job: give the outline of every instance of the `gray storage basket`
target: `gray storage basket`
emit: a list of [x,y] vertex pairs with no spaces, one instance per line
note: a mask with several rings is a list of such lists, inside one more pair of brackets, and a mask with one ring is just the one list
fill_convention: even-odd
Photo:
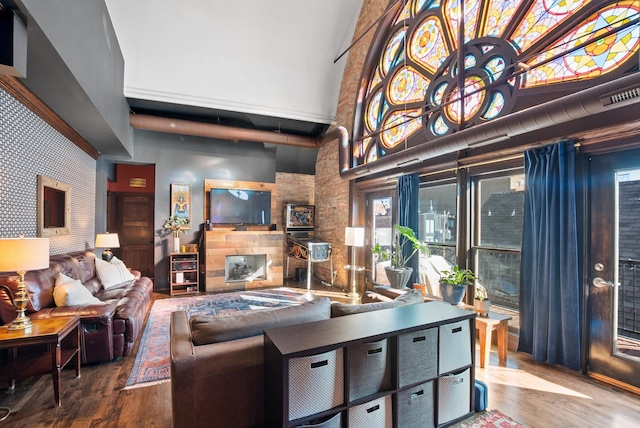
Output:
[[379,341],[359,344],[349,347],[349,367],[350,371],[349,396],[349,400],[351,401],[391,388],[391,373],[389,353],[387,338]]
[[399,391],[398,394],[398,422],[397,426],[403,428],[430,428],[435,426],[434,417],[434,381],[430,381],[425,383]]
[[398,364],[399,388],[409,385],[435,378],[438,373],[437,369],[438,349],[438,328],[430,328],[409,333],[398,336]]
[[344,369],[343,348],[306,357],[293,358],[289,360],[289,421],[309,416],[335,407],[344,404]]
[[320,419],[321,420],[314,420],[298,426],[296,427],[303,428],[342,428],[342,418],[341,420],[342,413],[338,413],[338,414]]
[[439,374],[451,372],[462,368],[471,364],[471,343],[470,320],[464,320],[457,322],[443,325],[439,327],[440,331],[439,360]]
[[350,408],[348,412],[349,418],[349,428],[384,428],[393,426],[392,402],[391,395],[387,395]]
[[470,369],[467,369],[458,374],[452,374],[441,377],[438,380],[438,424],[443,424],[465,415],[471,411],[471,394]]

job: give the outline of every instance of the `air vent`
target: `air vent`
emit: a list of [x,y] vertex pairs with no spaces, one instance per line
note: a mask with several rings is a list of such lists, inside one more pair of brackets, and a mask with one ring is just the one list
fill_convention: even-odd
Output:
[[629,101],[640,97],[640,87],[635,87],[633,88],[607,95],[601,98],[602,104],[605,106],[609,105],[618,104],[622,102]]

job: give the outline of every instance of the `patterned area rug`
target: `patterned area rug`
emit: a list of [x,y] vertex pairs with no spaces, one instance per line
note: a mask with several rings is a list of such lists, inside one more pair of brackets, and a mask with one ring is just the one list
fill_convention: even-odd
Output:
[[154,302],[143,334],[133,367],[124,389],[142,387],[170,381],[169,342],[169,328],[171,311],[186,310],[189,316],[197,314],[203,314],[219,316],[230,316],[241,311],[256,310],[265,310],[301,304],[306,301],[300,294],[284,288],[230,293],[223,294],[162,299]]
[[490,410],[488,411],[478,413],[471,418],[455,425],[456,428],[524,428],[524,425],[517,422],[497,410]]

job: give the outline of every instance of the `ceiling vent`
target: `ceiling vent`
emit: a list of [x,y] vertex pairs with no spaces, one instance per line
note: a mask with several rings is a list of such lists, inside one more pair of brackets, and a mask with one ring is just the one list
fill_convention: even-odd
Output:
[[603,106],[622,103],[633,100],[640,97],[640,86],[638,86],[633,88],[620,91],[601,97],[601,99]]

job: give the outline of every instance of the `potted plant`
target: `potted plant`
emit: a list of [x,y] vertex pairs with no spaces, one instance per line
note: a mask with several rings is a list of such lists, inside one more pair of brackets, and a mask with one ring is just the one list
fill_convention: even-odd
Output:
[[474,296],[474,311],[480,315],[486,316],[490,310],[490,301],[488,296],[488,292],[486,288],[478,282],[476,282]]
[[177,216],[173,216],[166,219],[162,229],[172,234],[174,239],[173,252],[179,252],[180,247],[179,232],[186,233],[186,228],[183,227],[189,224],[188,219],[181,217]]
[[[418,252],[424,255],[429,255],[429,250],[427,244],[421,242],[416,236],[414,231],[410,227],[397,225],[393,226],[395,232],[393,245],[391,249],[381,247],[378,242],[372,249],[372,253],[378,254],[383,261],[391,261],[390,266],[384,268],[390,284],[393,288],[404,289],[411,276],[413,269],[406,266],[409,260]],[[405,257],[402,251],[402,249],[406,243],[410,243],[412,250],[411,254]]]
[[476,280],[476,278],[472,271],[468,269],[460,269],[458,265],[455,265],[452,270],[442,271],[440,279],[440,289],[443,300],[453,305],[459,305],[463,299],[466,291],[467,285]]

